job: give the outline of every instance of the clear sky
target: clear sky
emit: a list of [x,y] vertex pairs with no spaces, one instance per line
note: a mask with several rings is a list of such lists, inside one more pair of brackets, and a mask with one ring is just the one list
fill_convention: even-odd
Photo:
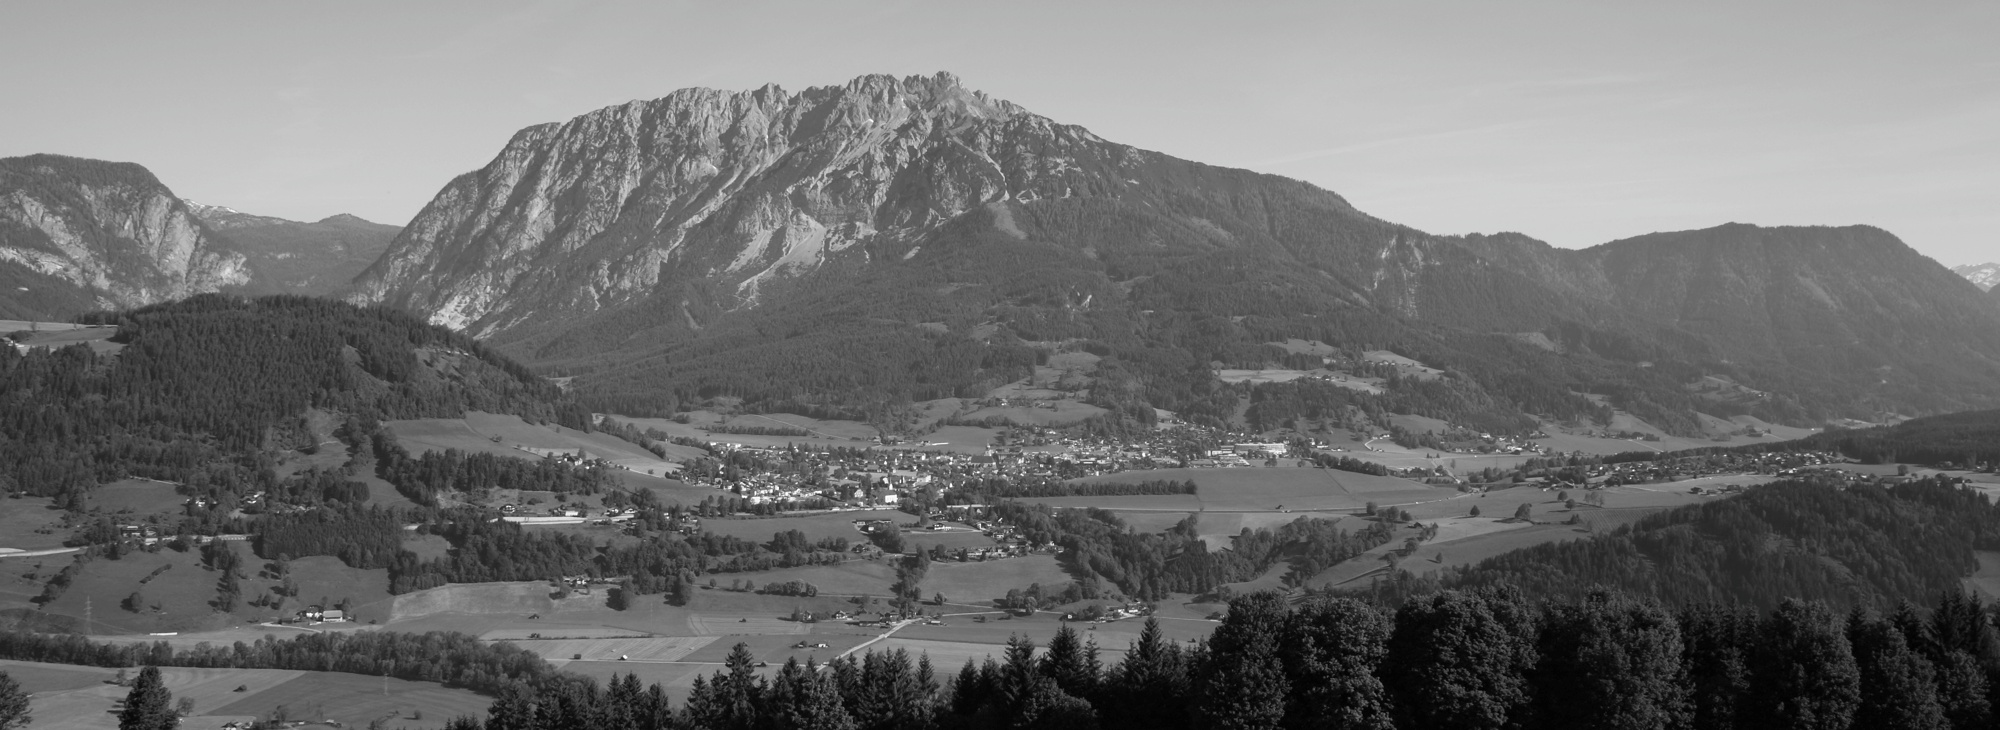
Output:
[[950,70],[971,86],[1110,139],[1190,159],[1292,176],[1335,190],[1369,213],[1436,233],[1519,231],[1567,248],[1652,232],[1723,224],[1877,224],[1947,265],[2000,260],[2000,2],[997,2],[362,2],[0,2],[0,156],[48,152],[143,163],[185,198],[304,221],[342,212],[403,224],[452,176],[483,166],[516,129],[690,86],[743,90],[774,82],[792,91],[876,72],[908,75]]

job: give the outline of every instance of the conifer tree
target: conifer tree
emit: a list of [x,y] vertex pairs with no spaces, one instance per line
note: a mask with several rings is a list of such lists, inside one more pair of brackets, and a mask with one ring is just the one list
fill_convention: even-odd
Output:
[[518,682],[509,685],[500,691],[495,700],[489,708],[486,723],[487,730],[531,730],[536,726],[535,705],[537,694],[533,689],[524,684]]
[[1687,607],[1678,614],[1683,643],[1682,656],[1688,690],[1692,726],[1698,728],[1728,730],[1737,727],[1737,710],[1748,687],[1748,650],[1756,619],[1740,609],[1713,605]]
[[172,709],[172,695],[164,686],[160,670],[155,666],[147,666],[139,674],[126,698],[119,717],[119,730],[172,730],[179,723]]
[[1138,640],[1132,644],[1123,662],[1114,668],[1108,681],[1110,706],[1104,716],[1106,727],[1139,729],[1156,728],[1178,728],[1187,726],[1186,704],[1190,693],[1186,663],[1179,647],[1166,639],[1157,618],[1148,616]]
[[1888,622],[1857,609],[1848,618],[1847,633],[1860,677],[1860,696],[1854,719],[1854,727],[1888,730],[1942,730],[1951,726],[1938,700],[1933,669],[1930,661],[1911,649],[1900,630]]
[[1752,727],[1809,730],[1844,730],[1852,724],[1859,701],[1859,672],[1839,621],[1821,604],[1787,600],[1760,624],[1750,655],[1749,672],[1750,683],[1738,721]]
[[32,721],[29,697],[14,679],[4,671],[0,671],[0,730],[13,730],[24,727]]
[[1041,671],[1066,693],[1080,698],[1089,699],[1095,697],[1098,678],[1077,632],[1065,623],[1051,640],[1042,659]]
[[1247,730],[1276,727],[1284,720],[1289,683],[1279,654],[1290,612],[1283,598],[1276,592],[1259,592],[1233,600],[1228,612],[1209,640],[1209,655],[1200,674],[1196,691],[1195,726],[1207,730]]

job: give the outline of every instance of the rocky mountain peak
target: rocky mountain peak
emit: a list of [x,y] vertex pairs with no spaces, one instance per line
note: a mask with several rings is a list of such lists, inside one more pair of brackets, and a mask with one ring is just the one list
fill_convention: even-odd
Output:
[[792,93],[772,84],[749,92],[691,88],[521,130],[485,168],[455,180],[417,216],[382,261],[357,279],[354,296],[359,301],[395,303],[429,313],[435,322],[487,331],[519,318],[508,310],[597,310],[647,293],[667,267],[690,271],[727,286],[738,307],[755,304],[764,286],[798,276],[841,256],[868,256],[858,245],[873,241],[909,241],[964,212],[997,202],[1095,194],[1127,186],[1129,176],[1104,169],[1134,163],[1130,150],[967,88],[954,75],[872,76]]
[[1985,263],[1953,267],[1952,271],[1970,281],[1983,290],[1992,291],[2000,284],[2000,263]]
[[182,198],[182,200],[194,215],[212,228],[219,230],[267,225],[279,225],[294,222],[284,219],[275,217],[255,215],[224,206],[204,204],[194,200]]

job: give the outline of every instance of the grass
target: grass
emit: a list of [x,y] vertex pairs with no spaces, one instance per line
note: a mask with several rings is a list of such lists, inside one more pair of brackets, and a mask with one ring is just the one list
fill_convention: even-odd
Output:
[[303,720],[333,720],[346,726],[365,727],[374,720],[385,719],[390,726],[406,728],[435,728],[458,716],[483,717],[492,700],[467,690],[451,689],[438,684],[339,673],[311,672],[213,709],[198,701],[196,711],[211,715],[268,717],[278,706],[287,707],[292,718]]
[[103,683],[115,676],[115,670],[102,668],[6,660],[0,660],[0,672],[4,672],[20,684],[23,691],[32,694],[66,691],[94,687]]
[[186,498],[177,493],[174,485],[168,483],[142,479],[126,479],[99,486],[91,491],[88,504],[89,508],[115,514],[128,511],[136,517],[156,514],[167,515],[178,515]]
[[513,643],[552,661],[566,662],[577,656],[582,656],[584,661],[619,661],[621,657],[629,657],[630,661],[653,662],[676,662],[717,640],[712,636],[698,637],[645,637],[558,639],[507,639]]
[[801,580],[811,584],[823,594],[856,595],[861,594],[886,595],[895,578],[893,568],[885,561],[855,559],[836,565],[802,567],[741,574],[718,574],[704,577],[701,583],[705,585],[707,577],[715,577],[721,586],[728,586],[734,580],[750,580],[761,586],[793,580]]
[[[1068,399],[1041,400],[1036,406],[993,406],[980,408],[958,417],[963,420],[980,421],[997,418],[1014,424],[1026,426],[1052,426],[1078,423],[1106,413],[1105,409]],[[1020,393],[1007,397],[1021,397]]]
[[1078,483],[1130,483],[1154,480],[1193,481],[1199,487],[1196,495],[1158,495],[1138,497],[1085,497],[1051,498],[1028,500],[1059,506],[1094,506],[1110,509],[1205,511],[1209,510],[1276,511],[1279,504],[1290,510],[1350,510],[1362,508],[1369,500],[1386,505],[1435,499],[1455,493],[1408,480],[1327,469],[1287,467],[1253,467],[1220,469],[1168,469],[1132,471],[1086,478]]
[[55,508],[52,499],[41,497],[0,498],[0,547],[26,551],[59,548],[70,531],[62,527],[64,512]]
[[933,562],[921,584],[922,595],[927,599],[936,594],[945,595],[947,602],[986,605],[1006,594],[1009,589],[1023,588],[1039,582],[1045,589],[1058,589],[1072,580],[1051,555],[1033,555],[1027,557],[960,563],[953,561]]
[[[299,596],[286,604],[287,611],[296,611],[308,603],[319,603],[324,597],[329,605],[345,600],[349,601],[354,620],[360,622],[389,620],[392,598],[388,591],[388,569],[353,569],[330,555],[292,559],[290,566],[291,575],[299,588]],[[262,565],[264,561],[258,561],[252,565]]]
[[484,453],[532,460],[540,458],[540,453],[523,449],[567,451],[581,450],[589,456],[604,459],[643,475],[650,471],[662,475],[678,470],[678,465],[661,459],[640,447],[604,433],[587,433],[552,424],[538,425],[526,423],[517,416],[471,411],[461,419],[415,419],[384,422],[396,433],[399,443],[414,454],[453,448],[472,453]]
[[1978,562],[1978,568],[1974,573],[1964,579],[1965,586],[1969,590],[1984,597],[1989,602],[2000,597],[2000,552],[1990,551],[1976,551],[1975,556]]

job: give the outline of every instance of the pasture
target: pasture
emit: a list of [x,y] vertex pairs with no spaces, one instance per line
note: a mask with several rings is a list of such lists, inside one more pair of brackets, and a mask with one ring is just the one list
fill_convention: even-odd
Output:
[[1367,362],[1384,363],[1394,366],[1401,377],[1411,377],[1421,380],[1431,380],[1443,376],[1442,371],[1417,361],[1386,350],[1372,350],[1364,352],[1363,357]]
[[1978,566],[1974,573],[1963,579],[1966,589],[1980,595],[1989,602],[2000,598],[2000,552],[1992,551],[1975,551]]
[[[83,686],[84,677],[75,677],[63,683],[63,687],[36,694],[31,705],[36,719],[30,730],[109,730],[118,726],[116,708],[129,689],[110,683],[117,670],[59,665],[40,665],[34,672],[45,678],[52,673],[101,672],[102,679]],[[196,717],[182,724],[183,728],[218,727],[229,719],[248,719],[219,714],[223,706],[284,684],[308,673],[288,670],[161,668],[162,681],[176,701],[186,697],[194,701]],[[5,662],[7,671],[14,674],[15,668],[34,665],[26,662]],[[238,686],[246,688],[241,694],[233,691]]]
[[5,557],[6,550],[23,551],[36,551],[60,548],[70,531],[63,527],[64,512],[55,507],[52,499],[44,497],[13,497],[0,500],[0,557]]
[[[1058,589],[1072,581],[1053,556],[1037,554],[1024,557],[972,562],[938,561],[932,563],[920,585],[922,596],[927,599],[941,593],[951,603],[989,605],[991,601],[1004,597],[1009,589],[1022,588],[1038,583],[1046,589]],[[886,584],[881,593],[887,594]]]
[[811,584],[823,595],[886,595],[895,580],[894,570],[887,561],[856,558],[836,565],[800,567],[750,573],[713,575],[721,586],[727,586],[734,580],[750,580],[761,586],[797,580]]
[[1358,510],[1371,500],[1382,505],[1410,503],[1448,497],[1456,490],[1436,488],[1408,480],[1328,469],[1287,467],[1251,467],[1247,468],[1138,470],[1079,479],[1076,483],[1131,483],[1154,480],[1194,481],[1198,488],[1196,495],[1159,495],[1128,497],[1084,497],[1040,498],[1025,500],[1058,506],[1080,507],[1094,506],[1112,510],[1171,510],[1187,512],[1210,510],[1241,511],[1279,511],[1281,507],[1294,511]]
[[712,433],[707,429],[692,423],[682,424],[670,419],[631,417],[613,414],[614,420],[632,425],[642,430],[654,429],[675,437],[690,438],[698,441],[716,443],[730,443],[745,446],[772,448],[782,448],[790,444],[851,448],[865,448],[875,444],[871,439],[828,438],[824,437],[775,436],[744,434]]
[[419,419],[384,421],[396,433],[398,442],[414,454],[453,448],[472,453],[485,453],[533,460],[550,453],[581,453],[590,458],[599,458],[639,474],[667,475],[679,472],[679,465],[659,458],[643,448],[604,433],[587,433],[553,424],[528,424],[517,416],[470,411],[462,419]]
[[834,512],[804,516],[761,518],[714,518],[703,520],[700,527],[711,533],[764,542],[771,540],[774,534],[788,530],[797,530],[805,534],[807,540],[816,541],[831,537],[843,538],[855,543],[866,542],[866,537],[855,528],[854,520],[890,519],[898,523],[913,522],[914,516],[895,510],[867,510]]
[[100,354],[113,354],[124,348],[124,344],[109,341],[117,334],[117,328],[87,326],[68,323],[31,322],[18,320],[0,320],[0,335],[31,330],[35,333],[21,341],[24,346],[58,348],[82,343]]
[[248,694],[218,707],[197,702],[196,712],[221,717],[270,717],[276,709],[283,706],[294,720],[332,721],[351,727],[367,727],[371,721],[384,720],[386,725],[401,728],[438,728],[456,716],[483,717],[492,700],[476,693],[432,683],[331,672],[300,672],[298,677]]
[[148,515],[179,515],[186,498],[177,493],[175,485],[165,482],[145,479],[131,478],[100,485],[90,492],[88,500],[89,507],[113,514],[128,513],[137,519]]
[[[1109,412],[1102,408],[1066,398],[1039,399],[1032,405],[989,406],[976,409],[961,415],[957,418],[968,421],[1002,420],[1016,425],[1041,427],[1067,425],[1081,422]],[[1025,391],[1008,395],[1003,397],[1036,399],[1035,395]]]

